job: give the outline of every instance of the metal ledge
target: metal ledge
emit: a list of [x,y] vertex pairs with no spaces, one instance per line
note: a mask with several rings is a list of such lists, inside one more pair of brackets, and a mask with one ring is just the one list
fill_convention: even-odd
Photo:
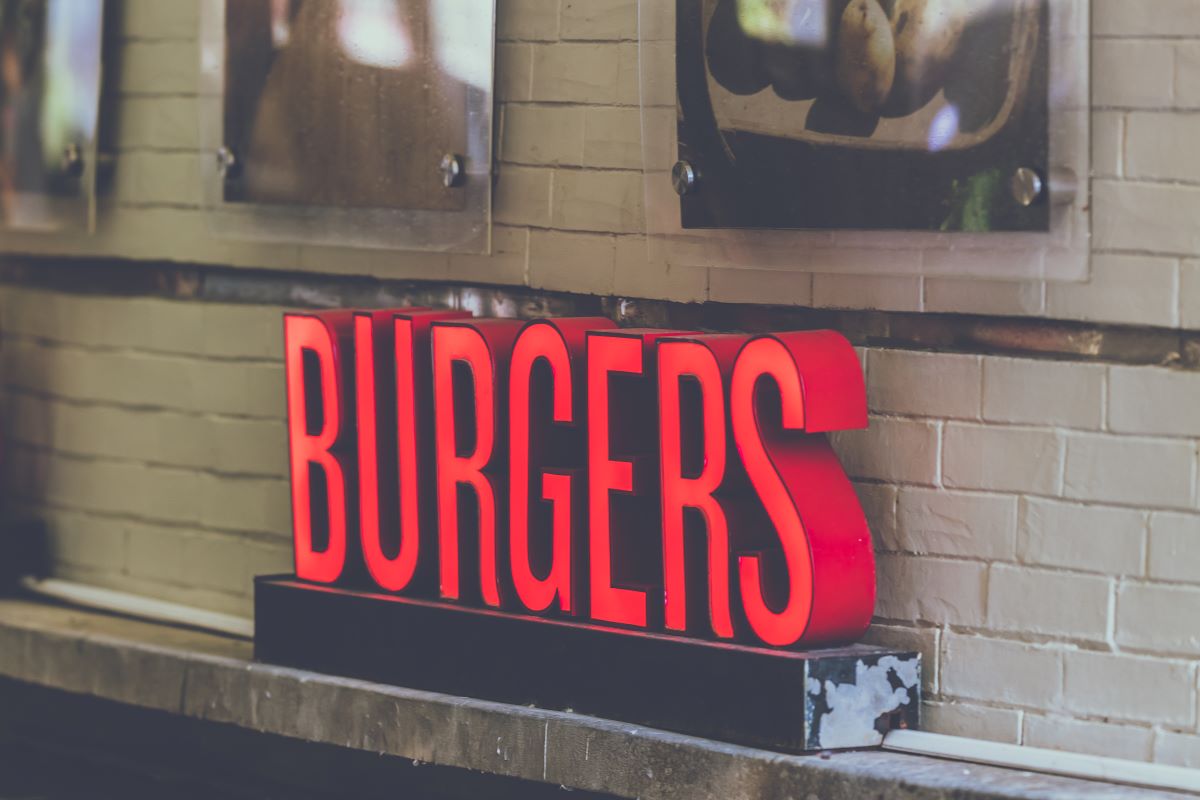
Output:
[[[743,796],[832,800],[950,798],[974,800],[1009,798],[1127,798],[1130,788],[878,751],[849,752],[815,756],[788,756],[583,716],[374,684],[252,662],[249,643],[188,630],[21,600],[0,600],[0,677],[275,735],[401,757],[406,759],[630,798],[716,800]],[[1180,798],[1176,793],[1145,791],[1137,797]]]

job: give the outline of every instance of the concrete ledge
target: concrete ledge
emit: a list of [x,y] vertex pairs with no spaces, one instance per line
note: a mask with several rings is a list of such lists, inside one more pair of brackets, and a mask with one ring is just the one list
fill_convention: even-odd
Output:
[[0,600],[0,677],[265,733],[628,798],[714,800],[743,797],[849,800],[863,797],[916,799],[1068,798],[1181,797],[1169,792],[1139,792],[1123,787],[877,751],[837,753],[826,756],[787,756],[562,712],[507,705],[338,678],[252,662],[249,643],[203,633],[20,600]]

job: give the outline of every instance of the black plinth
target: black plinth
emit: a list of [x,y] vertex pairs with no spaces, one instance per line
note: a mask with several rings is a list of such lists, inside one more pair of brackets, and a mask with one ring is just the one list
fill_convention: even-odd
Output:
[[883,732],[892,727],[916,728],[919,716],[920,655],[863,645],[799,652],[691,640],[572,621],[545,619],[426,600],[316,586],[283,575],[256,578],[255,609],[255,657],[261,661],[424,690],[581,713],[735,743],[793,752],[879,745]]

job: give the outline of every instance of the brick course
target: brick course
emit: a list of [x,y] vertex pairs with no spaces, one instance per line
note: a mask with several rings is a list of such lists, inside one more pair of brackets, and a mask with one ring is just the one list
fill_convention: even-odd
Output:
[[[887,250],[832,251],[817,275],[764,266],[669,268],[646,247],[637,70],[637,4],[631,0],[498,0],[497,92],[500,138],[492,255],[407,253],[236,241],[213,236],[201,207],[197,23],[194,4],[133,0],[126,4],[111,114],[118,157],[112,192],[102,200],[96,236],[5,234],[7,248],[26,253],[166,260],[327,273],[507,284],[604,295],[1048,317],[1114,324],[1200,329],[1200,175],[1192,143],[1200,104],[1200,19],[1194,0],[1095,0],[1093,56],[1094,258],[1087,283],[966,279],[978,254],[918,255]],[[1195,656],[1200,653],[1200,497],[1198,493],[1196,376],[1170,368],[870,348],[863,349],[872,415],[870,431],[839,433],[832,439],[857,486],[879,547],[879,624],[867,638],[916,647],[925,654],[928,726],[935,731],[1200,766]],[[251,575],[289,568],[280,307],[73,294],[0,286],[0,356],[7,495],[47,523],[57,575],[234,613],[249,613]],[[882,253],[928,275],[887,275]]]

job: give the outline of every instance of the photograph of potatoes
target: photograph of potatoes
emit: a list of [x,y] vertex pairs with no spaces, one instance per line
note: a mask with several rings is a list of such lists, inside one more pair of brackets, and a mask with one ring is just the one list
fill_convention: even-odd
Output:
[[684,228],[827,229],[953,231],[1046,231],[1050,223],[1045,191],[1033,197],[1014,191],[1014,175],[1045,180],[1048,168],[1048,0],[677,0],[676,48],[679,160],[692,168],[694,184],[680,188],[681,223]]
[[491,29],[484,28],[485,40],[479,41],[479,27],[464,17],[464,8],[479,9],[479,3],[466,0],[225,0],[224,143],[236,160],[236,170],[228,172],[223,187],[224,201],[315,207],[461,210],[467,202],[463,190],[444,185],[443,156],[467,153],[468,109],[474,98],[490,93]]

